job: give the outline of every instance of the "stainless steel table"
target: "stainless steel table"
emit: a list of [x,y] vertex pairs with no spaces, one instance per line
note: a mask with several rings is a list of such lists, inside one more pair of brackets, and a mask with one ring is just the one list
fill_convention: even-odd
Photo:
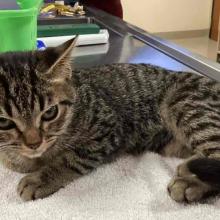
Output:
[[[201,56],[192,53],[170,42],[161,39],[144,31],[139,28],[129,24],[116,17],[110,15],[104,12],[94,8],[87,8],[87,12],[86,22],[94,22],[109,30],[110,36],[110,40],[108,45],[99,45],[79,47],[74,50],[73,67],[78,68],[96,66],[96,65],[114,63],[148,63],[161,66],[170,69],[180,71],[193,71],[202,74],[220,81],[220,65]],[[71,18],[67,18],[61,19],[52,22],[61,23],[71,22]],[[40,20],[40,23],[48,22],[44,20]],[[74,21],[80,22],[80,19]]]

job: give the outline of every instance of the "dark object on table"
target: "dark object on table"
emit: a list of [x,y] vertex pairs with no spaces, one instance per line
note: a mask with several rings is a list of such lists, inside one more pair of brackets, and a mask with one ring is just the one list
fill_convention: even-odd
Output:
[[118,17],[123,18],[123,12],[122,5],[120,0],[81,0],[80,3],[90,6],[95,7],[102,10],[107,12],[113,15]]

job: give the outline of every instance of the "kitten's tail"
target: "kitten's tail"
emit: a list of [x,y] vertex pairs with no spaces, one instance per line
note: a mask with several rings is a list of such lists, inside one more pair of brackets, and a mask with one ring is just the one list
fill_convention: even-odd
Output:
[[191,161],[187,164],[189,169],[192,173],[196,174],[199,179],[205,182],[218,188],[220,188],[220,159],[202,158],[198,159],[196,159]]

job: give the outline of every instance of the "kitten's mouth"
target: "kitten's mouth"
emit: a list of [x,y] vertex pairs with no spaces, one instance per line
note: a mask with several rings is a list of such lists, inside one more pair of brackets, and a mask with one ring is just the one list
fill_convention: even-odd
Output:
[[45,141],[43,141],[41,145],[36,149],[31,149],[26,146],[22,146],[22,150],[20,152],[21,155],[27,157],[31,159],[40,157],[54,144],[55,140],[54,141],[49,143]]

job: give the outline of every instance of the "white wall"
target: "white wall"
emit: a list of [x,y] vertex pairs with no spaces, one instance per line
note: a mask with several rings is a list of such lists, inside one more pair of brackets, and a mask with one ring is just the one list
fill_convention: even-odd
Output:
[[124,20],[125,20],[150,32],[168,32],[179,31],[196,30],[209,29],[210,27],[212,6],[212,0],[122,0],[123,7],[124,11]]

